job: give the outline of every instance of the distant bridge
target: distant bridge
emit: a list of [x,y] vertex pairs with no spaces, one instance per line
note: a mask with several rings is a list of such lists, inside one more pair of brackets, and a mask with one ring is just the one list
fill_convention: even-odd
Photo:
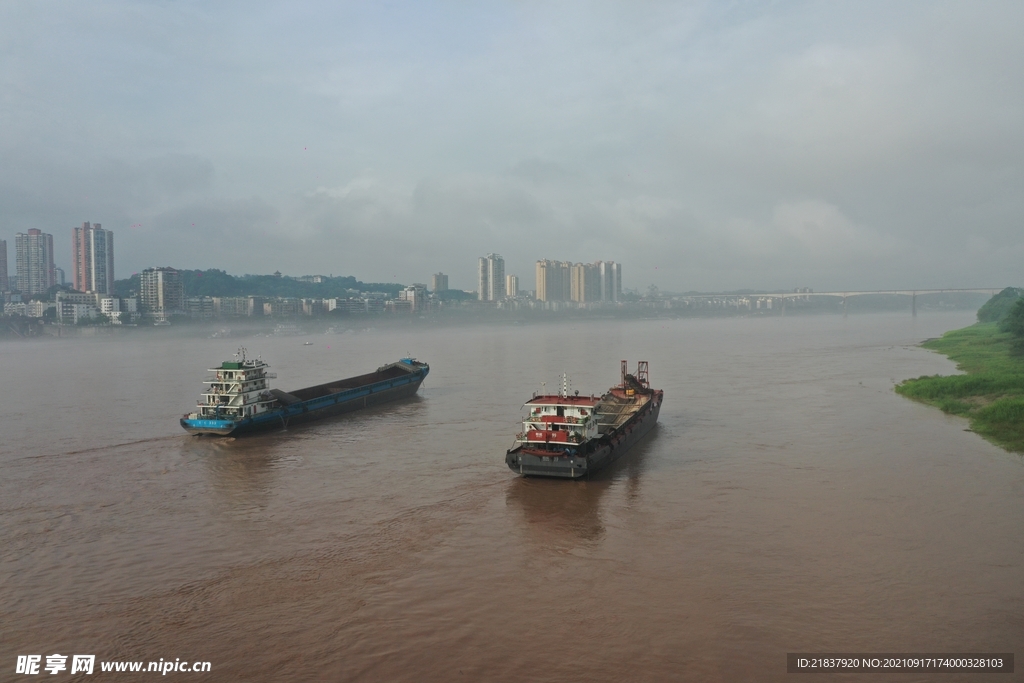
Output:
[[816,296],[825,296],[842,298],[845,314],[848,297],[867,295],[897,295],[910,296],[912,305],[912,315],[916,317],[916,295],[950,293],[982,293],[992,295],[1000,292],[1005,288],[949,288],[945,289],[918,289],[853,291],[811,292],[793,292],[730,294],[687,295],[676,298],[684,300],[701,300],[731,298],[749,298],[782,299],[782,311],[785,312],[785,299],[795,299]]

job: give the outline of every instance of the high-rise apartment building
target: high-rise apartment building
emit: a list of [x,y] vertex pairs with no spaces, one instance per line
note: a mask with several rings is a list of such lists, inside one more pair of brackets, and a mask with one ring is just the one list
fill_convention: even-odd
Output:
[[601,300],[601,285],[598,264],[590,264],[576,263],[571,268],[570,300],[579,303],[593,303]]
[[621,264],[611,261],[600,261],[596,264],[599,270],[600,284],[600,300],[607,302],[618,302],[621,297]]
[[518,276],[514,275],[507,275],[505,279],[505,292],[507,297],[519,297],[519,283]]
[[539,260],[536,265],[536,296],[539,301],[571,301],[572,284],[571,275],[572,263],[563,261]]
[[163,267],[159,268],[148,268],[140,273],[140,304],[144,312],[159,317],[165,317],[172,314],[178,314],[184,312],[184,296],[183,285],[179,271],[172,268]]
[[7,244],[5,240],[0,240],[0,292],[8,291],[9,284],[8,271]]
[[505,298],[504,259],[498,254],[491,253],[484,257],[479,258],[478,267],[478,299],[482,301],[497,301]]
[[572,262],[564,261],[559,263],[561,282],[561,301],[571,301],[571,278]]
[[73,242],[72,246],[73,262],[73,287],[78,291],[112,294],[114,290],[114,248],[112,231],[102,229],[99,223],[91,224],[85,221],[81,228],[73,228]]
[[561,300],[561,277],[557,262],[548,260],[538,260],[536,263],[536,298],[540,301],[550,301]]
[[432,275],[431,288],[434,293],[440,292],[448,290],[448,276],[439,272],[439,273]]
[[504,260],[500,255],[494,254],[488,254],[488,262],[490,270],[489,275],[490,287],[491,287],[489,300],[496,301],[506,298],[506,289]]
[[27,234],[21,233],[16,234],[16,257],[18,289],[25,294],[33,294],[44,293],[56,283],[53,259],[53,239],[51,234],[43,233],[37,229],[30,229]]
[[587,303],[600,301],[615,302],[621,298],[621,265],[612,261],[601,261],[591,264],[573,264],[563,261],[539,260],[536,264],[536,298],[540,301],[570,301]]

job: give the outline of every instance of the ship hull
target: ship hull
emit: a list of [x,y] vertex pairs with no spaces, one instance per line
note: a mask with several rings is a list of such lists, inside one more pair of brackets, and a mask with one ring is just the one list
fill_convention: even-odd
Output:
[[[180,423],[183,429],[194,435],[227,436],[232,437],[285,428],[292,425],[316,421],[413,396],[429,372],[429,367],[418,363],[416,369],[404,371],[401,375],[379,379],[380,372],[299,390],[290,393],[276,392],[285,400],[309,394],[321,394],[305,400],[300,400],[260,414],[237,421],[202,418],[181,418]],[[331,385],[349,385],[338,391]],[[331,391],[323,391],[327,387],[331,387]]]
[[506,455],[506,463],[512,471],[524,476],[536,476],[575,479],[581,479],[604,469],[624,456],[656,426],[663,398],[663,392],[657,391],[645,407],[619,428],[601,438],[602,443],[592,452],[580,456],[539,455],[528,452],[521,447],[510,449]]

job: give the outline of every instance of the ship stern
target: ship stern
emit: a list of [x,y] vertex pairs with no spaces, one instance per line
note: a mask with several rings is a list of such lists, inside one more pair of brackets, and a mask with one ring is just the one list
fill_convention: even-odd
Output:
[[541,455],[525,452],[519,447],[506,452],[506,463],[511,470],[523,476],[537,476],[576,479],[584,478],[589,473],[589,463],[586,457],[553,453],[549,455]]
[[237,427],[237,423],[232,420],[216,419],[200,419],[184,417],[180,419],[181,427],[191,434],[198,435],[228,436],[232,434]]

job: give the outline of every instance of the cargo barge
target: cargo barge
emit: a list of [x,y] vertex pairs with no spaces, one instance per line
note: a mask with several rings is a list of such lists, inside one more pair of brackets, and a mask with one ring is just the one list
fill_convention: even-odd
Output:
[[578,391],[570,395],[565,380],[560,393],[553,395],[536,395],[524,404],[527,414],[523,421],[523,430],[516,436],[516,445],[506,453],[506,463],[511,470],[523,476],[540,476],[579,479],[603,469],[623,456],[656,425],[663,400],[663,391],[651,389],[647,361],[639,361],[636,374],[627,373],[627,361],[621,361],[621,383],[601,396],[580,396]]
[[289,425],[317,420],[414,395],[430,370],[427,364],[408,357],[380,367],[374,372],[288,392],[270,388],[268,381],[277,377],[268,371],[269,365],[260,359],[247,358],[244,347],[235,356],[234,361],[225,361],[219,367],[210,369],[213,377],[205,381],[206,389],[202,394],[195,411],[185,414],[180,420],[181,427],[193,435],[233,436],[272,429],[285,428]]

